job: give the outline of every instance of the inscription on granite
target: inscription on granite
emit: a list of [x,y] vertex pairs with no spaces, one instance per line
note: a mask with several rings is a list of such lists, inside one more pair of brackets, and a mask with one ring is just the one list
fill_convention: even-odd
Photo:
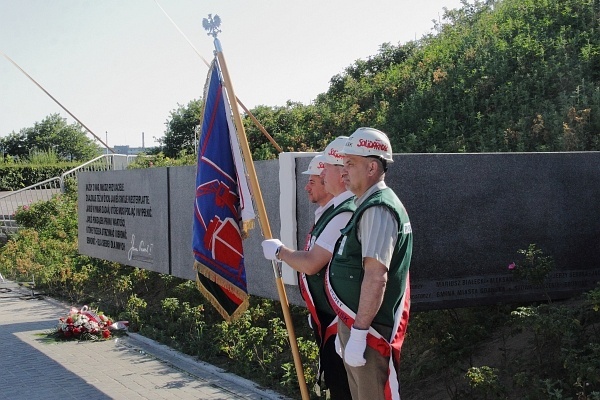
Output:
[[158,261],[165,261],[165,257],[160,253],[168,254],[167,230],[158,227],[167,225],[167,219],[162,217],[160,212],[161,198],[165,196],[165,189],[153,189],[152,179],[136,179],[131,171],[116,171],[111,175],[101,174],[93,175],[93,180],[89,174],[79,178],[84,180],[79,185],[79,250],[83,254],[144,268],[159,272],[168,272],[168,265],[161,265]]
[[110,184],[91,183],[85,185],[86,221],[86,243],[127,252],[127,260],[138,260],[145,262],[152,263],[153,259],[152,252],[154,243],[146,243],[142,240],[136,241],[135,234],[131,233],[128,238],[126,219],[133,218],[152,218],[150,195],[140,195],[124,194],[126,188],[124,183]]
[[451,307],[457,304],[463,305],[486,305],[517,300],[522,301],[533,301],[545,298],[563,298],[560,292],[573,293],[592,289],[600,279],[600,269],[587,269],[556,272],[550,273],[543,285],[535,285],[506,274],[494,274],[486,276],[467,276],[463,277],[430,281],[421,281],[411,282],[411,302],[419,310],[440,308],[441,303]]

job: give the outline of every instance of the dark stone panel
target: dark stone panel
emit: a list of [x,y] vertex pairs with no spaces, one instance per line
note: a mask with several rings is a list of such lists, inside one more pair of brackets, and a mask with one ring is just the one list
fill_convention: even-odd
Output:
[[[408,209],[414,234],[414,245],[411,278],[413,310],[471,306],[507,302],[538,301],[571,297],[594,286],[599,279],[600,253],[600,152],[580,153],[415,154],[396,154],[385,179]],[[140,170],[80,173],[79,180],[79,246],[80,253],[190,279],[195,278],[191,245],[195,172],[194,166]],[[258,221],[244,245],[249,293],[279,300],[272,264],[263,258],[260,244],[263,238]],[[527,248],[533,242],[556,261],[556,267],[545,285],[536,287],[527,282],[518,281],[507,267],[518,258],[517,250]],[[254,162],[273,237],[278,237],[281,224],[279,210],[279,169],[277,160]],[[296,160],[296,192],[297,246],[301,249],[314,218],[314,206],[307,201],[302,174],[311,158],[305,157]],[[289,303],[303,305],[296,286],[285,286]],[[101,202],[92,195],[103,195]]]
[[132,170],[97,172],[82,172],[78,174],[78,245],[80,253],[94,257],[113,261],[162,273],[169,273],[168,211],[167,186],[167,169],[144,169]]

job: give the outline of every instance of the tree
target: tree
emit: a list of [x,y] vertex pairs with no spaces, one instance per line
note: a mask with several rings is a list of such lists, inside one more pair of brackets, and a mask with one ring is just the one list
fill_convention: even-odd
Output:
[[18,133],[13,132],[6,137],[0,138],[0,146],[2,150],[3,157],[10,156],[18,158],[25,158],[28,154],[25,135]]
[[196,142],[196,129],[200,123],[203,102],[199,99],[192,100],[185,106],[179,104],[177,109],[171,111],[169,120],[165,123],[167,127],[164,138],[158,139],[161,149],[165,156],[170,157],[175,157],[182,151],[189,153],[193,153]]
[[38,151],[50,151],[56,153],[59,158],[66,160],[71,160],[86,161],[100,154],[100,149],[86,134],[79,124],[75,123],[70,125],[57,113],[50,115],[40,122],[36,122],[33,127],[25,128],[21,129],[19,133],[12,133],[5,138],[0,139],[0,142],[6,154],[21,159],[27,158],[31,152]]

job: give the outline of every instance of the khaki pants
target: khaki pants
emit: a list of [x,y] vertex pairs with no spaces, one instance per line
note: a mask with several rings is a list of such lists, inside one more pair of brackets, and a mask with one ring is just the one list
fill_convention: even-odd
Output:
[[[384,391],[385,385],[388,379],[389,357],[384,357],[377,351],[367,346],[365,353],[366,364],[361,367],[352,367],[343,362],[348,376],[348,380],[353,400],[385,400]],[[345,347],[350,335],[350,329],[344,324],[338,321],[338,335],[343,348]]]

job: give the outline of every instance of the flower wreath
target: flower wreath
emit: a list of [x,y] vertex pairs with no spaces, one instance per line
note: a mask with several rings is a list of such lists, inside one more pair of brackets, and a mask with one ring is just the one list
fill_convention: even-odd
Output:
[[71,308],[67,316],[59,318],[55,333],[56,338],[63,339],[94,340],[109,339],[111,336],[111,332],[118,331],[126,331],[128,326],[128,321],[122,321],[114,322],[102,313],[90,310],[88,306],[84,305],[81,309]]

